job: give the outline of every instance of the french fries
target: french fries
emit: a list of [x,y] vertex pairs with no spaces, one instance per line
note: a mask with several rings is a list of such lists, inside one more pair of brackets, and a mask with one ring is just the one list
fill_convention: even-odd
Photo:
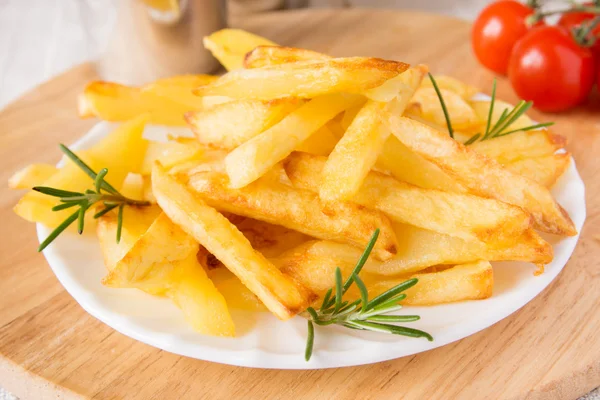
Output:
[[210,75],[198,74],[200,75],[183,75],[160,79],[141,88],[142,96],[149,93],[169,100],[174,102],[183,104],[190,110],[202,109],[211,105],[206,99],[193,95],[192,91],[194,88],[214,82],[219,77]]
[[382,121],[389,111],[398,114],[403,113],[409,101],[413,96],[424,75],[428,70],[424,67],[411,68],[394,79],[402,79],[403,86],[397,93],[397,97],[388,103],[369,100],[361,109],[355,117],[343,136],[329,156],[322,172],[323,176],[319,193],[320,198],[326,202],[343,201],[347,200],[356,194],[363,180],[376,161],[386,141],[390,135],[389,129]]
[[315,98],[303,105],[270,128],[241,145],[227,155],[225,161],[226,169],[230,179],[232,188],[241,188],[256,180],[288,155],[312,134],[338,114],[354,104],[359,100],[357,95],[333,94]]
[[244,59],[244,67],[250,69],[277,65],[301,61],[322,60],[332,58],[324,54],[304,49],[295,48],[280,46],[259,46],[247,53]]
[[[481,120],[470,105],[458,94],[452,91],[440,88],[453,128],[458,130],[467,129],[481,125]],[[438,125],[442,126],[446,125],[444,113],[435,90],[431,87],[419,88],[413,97],[409,106],[409,114],[415,114],[420,117],[431,121]]]
[[380,238],[374,249],[374,255],[383,260],[391,258],[395,253],[396,240],[387,218],[380,214],[349,203],[339,203],[336,208],[326,212],[322,211],[320,202],[315,194],[308,191],[295,189],[275,182],[259,180],[241,189],[229,188],[227,177],[222,174],[211,172],[201,172],[189,175],[189,186],[210,205],[220,210],[253,218],[275,224],[279,224],[314,237],[354,244],[363,247],[367,244],[372,234],[379,227],[381,231]]
[[440,132],[434,130],[427,126],[406,118],[391,116],[389,122],[391,131],[403,144],[418,154],[441,167],[455,179],[476,194],[493,198],[522,207],[532,215],[535,227],[545,232],[573,236],[577,233],[572,221],[563,209],[556,202],[546,188],[517,174],[512,173],[493,160],[480,155]]
[[560,153],[539,157],[522,159],[505,165],[505,167],[513,172],[538,183],[548,188],[552,187],[568,167],[572,156],[568,153]]
[[272,46],[276,44],[267,39],[239,29],[223,29],[203,38],[204,47],[209,50],[216,59],[229,71],[243,68],[244,58],[247,53],[259,46]]
[[494,159],[502,164],[508,163],[524,159],[541,157],[553,155],[558,150],[563,148],[566,143],[565,139],[546,130],[536,130],[534,131],[521,131],[508,135],[499,137],[492,140],[478,141],[468,146],[473,150]]
[[10,189],[30,189],[35,186],[40,186],[58,171],[58,170],[55,166],[46,164],[31,164],[13,174],[9,179],[8,184]]
[[304,310],[314,299],[313,295],[309,290],[297,285],[268,261],[263,255],[255,251],[240,231],[223,216],[205,203],[174,178],[169,176],[161,166],[156,164],[152,173],[153,190],[160,206],[173,222],[179,226],[219,259],[229,269],[263,302],[268,309],[281,319],[285,320]]
[[229,150],[234,149],[280,121],[288,114],[301,105],[301,100],[290,98],[269,101],[251,100],[238,100],[225,103],[206,109],[187,113],[186,120],[194,132],[198,141],[203,144],[213,147]]
[[[352,201],[369,208],[377,209],[398,222],[406,223],[469,240],[480,240],[488,242],[496,242],[509,239],[524,232],[530,225],[530,216],[518,208],[495,200],[482,198],[473,195],[450,193],[432,189],[424,189],[399,181],[388,175],[371,171],[364,180],[362,185]],[[307,154],[293,153],[284,164],[287,174],[294,186],[315,192],[319,192],[321,185],[319,178],[326,165],[325,157],[312,156]]]
[[[456,93],[458,95],[465,100],[470,101],[473,96],[479,93],[479,89],[475,87],[466,84],[452,77],[441,75],[434,75],[434,78],[439,88]],[[433,85],[430,79],[424,79],[421,83],[421,87],[426,88],[432,88]],[[477,116],[478,114],[481,120],[487,120],[487,115],[483,115],[479,114],[476,109]],[[473,103],[470,104],[473,106]]]
[[231,71],[210,84],[198,88],[193,92],[200,96],[225,96],[242,99],[270,100],[291,96],[303,98],[312,98],[323,95],[342,92],[359,93],[378,86],[408,69],[408,65],[401,62],[388,61],[375,58],[354,57],[350,58],[333,58],[322,60],[310,60],[252,69],[243,69]]

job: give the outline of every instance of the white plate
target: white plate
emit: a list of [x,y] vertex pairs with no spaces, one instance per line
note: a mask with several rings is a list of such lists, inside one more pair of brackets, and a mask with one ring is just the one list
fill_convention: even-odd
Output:
[[[283,323],[268,313],[232,312],[238,333],[237,338],[216,338],[195,333],[185,322],[180,312],[169,300],[157,298],[133,289],[110,289],[99,283],[106,272],[99,245],[92,232],[82,235],[63,234],[43,252],[52,269],[63,286],[87,312],[123,334],[163,350],[194,358],[233,365],[264,368],[297,369],[310,369],[361,365],[410,355],[442,346],[473,334],[501,320],[525,305],[551,283],[565,265],[573,251],[579,237],[549,238],[554,247],[555,259],[541,276],[533,276],[535,266],[516,262],[494,264],[494,295],[489,299],[426,307],[406,307],[403,313],[420,315],[422,320],[406,325],[430,332],[436,340],[415,339],[376,333],[365,333],[337,327],[316,327],[314,353],[310,362],[304,362],[306,321],[299,317]],[[554,188],[553,193],[558,201],[567,211],[580,232],[585,218],[584,185],[573,162]],[[75,145],[74,149],[88,147],[111,131],[115,125],[102,122],[98,124]],[[168,132],[183,134],[190,131],[156,126],[146,128],[146,136],[155,139],[164,138]],[[50,230],[38,224],[38,237],[43,240]]]

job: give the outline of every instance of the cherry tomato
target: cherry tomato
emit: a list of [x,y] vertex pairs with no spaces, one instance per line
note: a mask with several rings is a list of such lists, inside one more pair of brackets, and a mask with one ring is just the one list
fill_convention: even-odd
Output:
[[[598,15],[593,13],[587,12],[574,12],[562,14],[557,24],[564,27],[569,30],[579,27],[583,22],[589,21],[595,18]],[[600,25],[598,25],[591,31],[591,35],[599,38],[591,48],[596,58],[597,62],[600,62]],[[584,3],[585,6],[593,7],[595,5],[592,3]]]
[[536,108],[548,112],[555,112],[568,109],[584,101],[591,90],[595,79],[594,60],[590,49],[579,46],[569,31],[563,27],[555,26],[541,26],[533,29],[516,43],[511,56],[508,73],[512,85],[517,94],[525,100],[533,101]]
[[527,33],[528,28],[525,22],[527,17],[535,11],[531,8],[514,0],[500,0],[489,5],[482,11],[474,22],[471,35],[473,51],[481,64],[499,74],[506,75],[512,48],[516,42]]

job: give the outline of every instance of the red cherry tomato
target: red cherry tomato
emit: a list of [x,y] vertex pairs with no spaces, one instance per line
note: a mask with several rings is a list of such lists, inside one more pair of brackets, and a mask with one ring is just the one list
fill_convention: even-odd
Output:
[[593,55],[589,49],[581,47],[577,44],[568,30],[562,27],[554,26],[541,26],[533,29],[517,42],[513,50],[510,61],[508,74],[512,85],[517,94],[523,99],[534,102],[534,107],[547,112],[555,112],[568,109],[584,101],[588,95],[594,83],[595,75]]
[[[577,28],[584,22],[590,21],[598,15],[593,13],[587,12],[573,12],[569,13],[562,14],[557,24],[571,31],[573,28]],[[596,58],[597,62],[600,62],[600,25],[598,25],[591,31],[591,35],[599,38],[591,48]],[[585,6],[594,7],[593,3],[584,3]]]
[[482,11],[474,22],[471,35],[473,51],[481,64],[497,73],[506,75],[510,56],[514,44],[527,33],[528,28],[525,22],[527,17],[535,11],[531,8],[514,0],[500,0],[489,5]]

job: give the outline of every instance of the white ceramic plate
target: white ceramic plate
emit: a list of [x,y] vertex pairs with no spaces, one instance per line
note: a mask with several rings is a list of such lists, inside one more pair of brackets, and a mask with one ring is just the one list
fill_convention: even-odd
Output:
[[[580,236],[565,238],[549,238],[554,247],[555,258],[541,276],[533,276],[535,267],[529,264],[515,262],[494,264],[495,283],[493,296],[489,299],[426,307],[405,307],[403,314],[419,314],[422,320],[406,325],[430,332],[435,340],[416,339],[370,332],[366,333],[336,327],[316,328],[315,348],[311,362],[304,362],[306,321],[299,317],[287,322],[281,322],[268,313],[233,312],[238,334],[237,338],[216,338],[195,333],[185,322],[180,312],[169,300],[157,298],[133,289],[110,289],[99,283],[106,272],[99,245],[92,232],[82,235],[62,234],[44,253],[52,269],[63,286],[87,312],[123,334],[163,350],[194,358],[233,365],[264,368],[297,369],[310,369],[361,365],[410,355],[442,346],[473,334],[501,320],[525,305],[551,283],[566,264]],[[585,218],[584,185],[573,163],[553,189],[556,198],[567,211],[580,232]],[[115,125],[102,122],[97,125],[71,148],[75,149],[88,147],[111,131]],[[146,129],[145,136],[155,139],[164,139],[167,133],[186,134],[188,130],[151,126]],[[50,230],[38,224],[38,236],[41,240],[46,237]]]

